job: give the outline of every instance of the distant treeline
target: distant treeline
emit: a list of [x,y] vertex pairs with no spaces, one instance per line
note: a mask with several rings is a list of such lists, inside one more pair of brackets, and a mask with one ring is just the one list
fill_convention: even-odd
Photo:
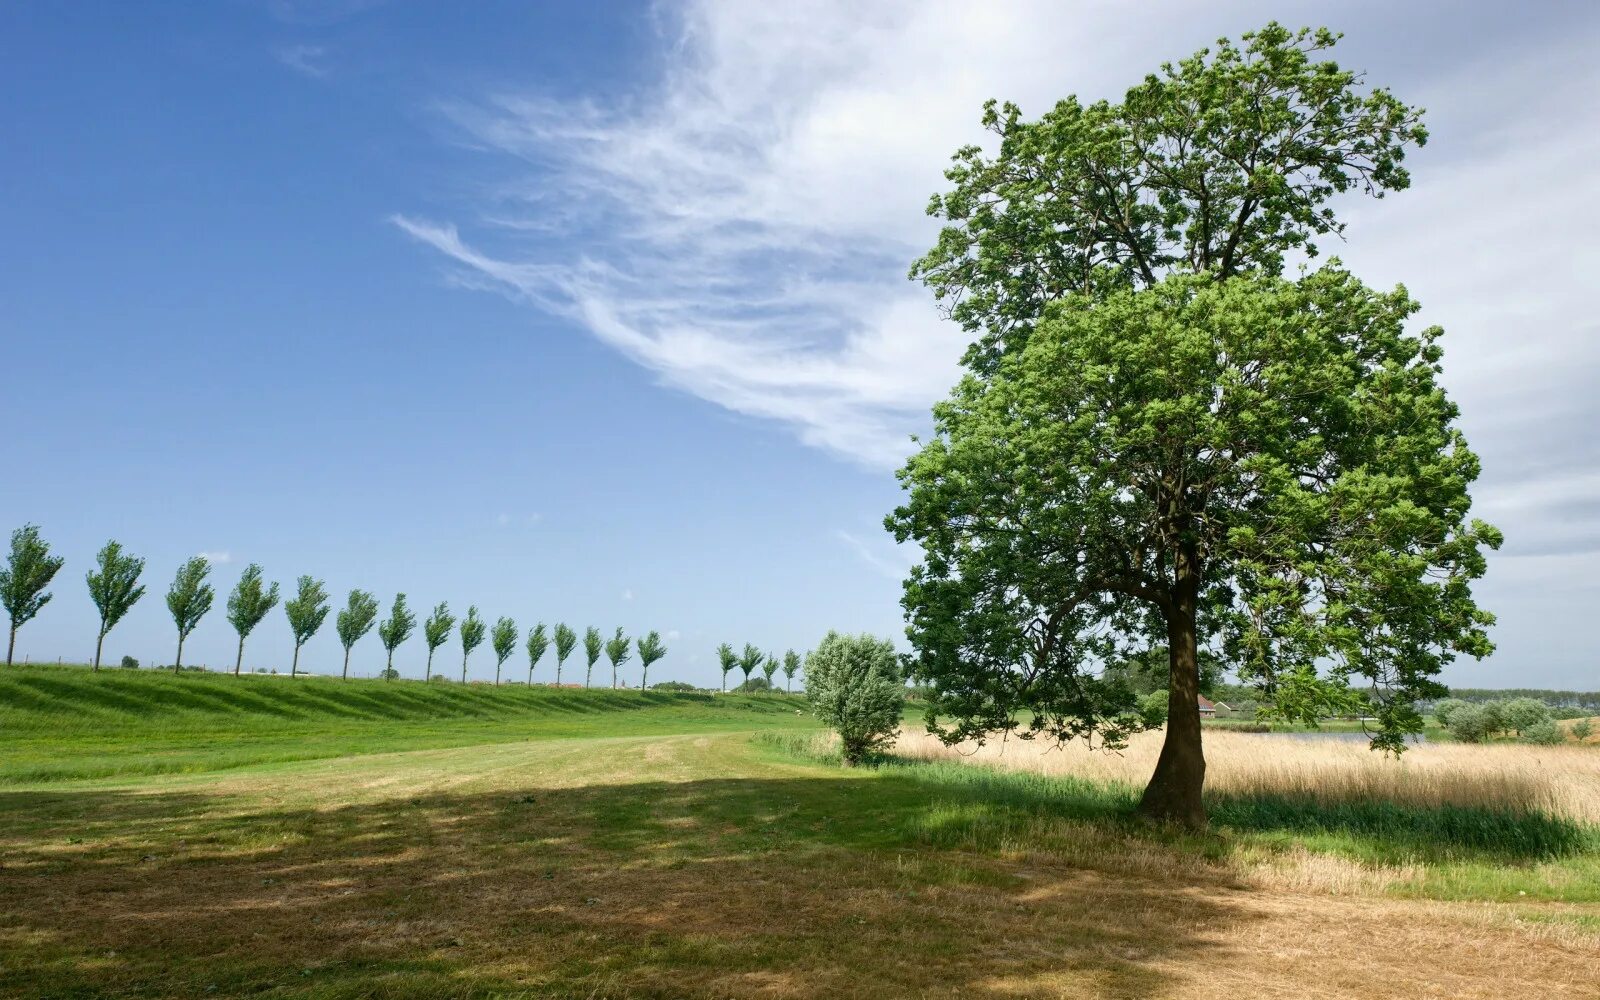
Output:
[[1450,692],[1452,697],[1469,702],[1478,703],[1515,698],[1530,698],[1540,701],[1553,708],[1579,708],[1600,712],[1600,691],[1585,692],[1560,690],[1507,688],[1498,689],[1457,688],[1451,687]]

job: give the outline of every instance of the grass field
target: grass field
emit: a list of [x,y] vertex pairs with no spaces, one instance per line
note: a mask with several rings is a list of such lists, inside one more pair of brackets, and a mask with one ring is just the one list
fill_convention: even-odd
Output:
[[[106,675],[30,671],[7,674],[0,689],[0,769],[20,746],[33,761],[6,772],[0,795],[0,995],[52,997],[1149,997],[1330,996],[1593,997],[1600,988],[1600,892],[1592,825],[1558,801],[1496,797],[1448,821],[1450,801],[1403,793],[1388,817],[1281,809],[1287,788],[1229,779],[1229,750],[1209,732],[1218,791],[1237,806],[1203,836],[1144,828],[1127,815],[1132,786],[1098,760],[1083,774],[1021,761],[951,758],[907,740],[907,756],[878,769],[836,767],[791,698],[656,697],[629,692],[451,689],[399,683]],[[157,738],[174,741],[149,770],[140,747]],[[1576,747],[1563,781],[1600,753]]]

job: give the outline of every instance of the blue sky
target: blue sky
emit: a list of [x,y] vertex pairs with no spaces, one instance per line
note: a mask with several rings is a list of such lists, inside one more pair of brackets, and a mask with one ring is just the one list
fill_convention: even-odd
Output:
[[[898,578],[909,561],[879,526],[899,495],[891,471],[953,375],[962,340],[903,273],[933,232],[920,212],[950,151],[975,139],[981,100],[1008,96],[1033,112],[1066,93],[1112,94],[1157,63],[1262,20],[1251,4],[1173,5],[1134,21],[1105,4],[819,4],[802,9],[720,0],[668,5],[373,2],[209,4],[12,4],[0,9],[0,215],[11,249],[0,275],[0,328],[9,407],[0,528],[36,521],[67,561],[50,606],[19,635],[19,656],[82,659],[92,650],[93,614],[81,578],[107,536],[148,558],[151,593],[107,642],[111,657],[171,658],[171,624],[159,596],[183,557],[213,552],[222,594],[252,560],[288,588],[299,573],[433,605],[670,635],[660,675],[709,683],[718,641],[804,649],[830,627],[899,635]],[[1352,204],[1346,260],[1376,283],[1405,281],[1447,330],[1447,369],[1486,467],[1481,505],[1511,537],[1481,592],[1503,619],[1493,660],[1451,670],[1458,684],[1596,686],[1595,661],[1568,626],[1600,597],[1585,564],[1600,544],[1595,426],[1600,338],[1580,293],[1594,272],[1597,17],[1586,4],[1549,3],[1532,16],[1469,5],[1356,3],[1341,11],[1348,60],[1430,110],[1436,140],[1416,159],[1415,188],[1380,204]],[[185,650],[194,662],[231,663],[234,639],[218,601]],[[247,666],[286,663],[288,632],[276,612],[247,648]],[[306,649],[311,669],[338,668],[331,630]],[[1271,12],[1291,22],[1324,18],[1293,2]],[[368,638],[354,668],[377,670],[382,650]]]

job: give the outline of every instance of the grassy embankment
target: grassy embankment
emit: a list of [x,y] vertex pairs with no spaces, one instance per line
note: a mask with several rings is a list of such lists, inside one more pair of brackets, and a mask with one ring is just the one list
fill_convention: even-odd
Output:
[[810,723],[794,714],[801,701],[726,695],[435,683],[185,672],[181,674],[36,666],[0,671],[0,785],[60,779],[206,771],[264,763],[545,738],[739,730]]
[[[0,996],[546,997],[882,997],[1593,996],[1600,979],[1600,898],[1586,798],[1539,798],[1506,774],[1476,783],[1442,777],[1415,785],[1364,776],[1339,743],[1302,742],[1293,761],[1244,734],[1209,734],[1217,827],[1201,835],[1149,829],[1127,816],[1135,777],[1150,749],[1139,744],[1122,761],[1097,755],[961,759],[908,737],[900,762],[851,771],[819,759],[789,699],[660,700],[637,693],[444,689],[459,700],[443,703],[424,685],[317,681],[316,695],[345,707],[282,706],[303,681],[255,680],[240,686],[278,709],[91,705],[144,679],[71,674],[52,704],[7,710],[9,722],[31,714],[40,725],[0,731],[0,741],[49,742],[49,716],[69,751],[93,733],[131,757],[148,734],[199,724],[256,738],[293,730],[316,758],[243,764],[225,751],[185,745],[184,772],[42,781],[0,789]],[[1487,761],[1489,770],[1581,784],[1599,777],[1600,754],[1574,747],[1552,764],[1529,766],[1539,747],[1491,747],[1500,757],[1432,761],[1441,775]],[[1360,789],[1397,800],[1393,815],[1339,814]],[[1283,799],[1313,797],[1298,817]],[[358,755],[324,754],[360,739]],[[393,753],[410,737],[432,748]],[[213,678],[218,702],[233,678]],[[748,729],[788,729],[753,739]]]

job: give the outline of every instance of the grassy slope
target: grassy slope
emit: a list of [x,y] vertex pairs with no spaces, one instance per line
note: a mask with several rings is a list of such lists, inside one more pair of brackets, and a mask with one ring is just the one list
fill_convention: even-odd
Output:
[[453,684],[274,676],[111,670],[94,674],[77,668],[29,667],[0,671],[0,785],[81,778],[213,770],[261,763],[542,738],[738,730],[812,724],[796,712],[799,702],[773,697]]

